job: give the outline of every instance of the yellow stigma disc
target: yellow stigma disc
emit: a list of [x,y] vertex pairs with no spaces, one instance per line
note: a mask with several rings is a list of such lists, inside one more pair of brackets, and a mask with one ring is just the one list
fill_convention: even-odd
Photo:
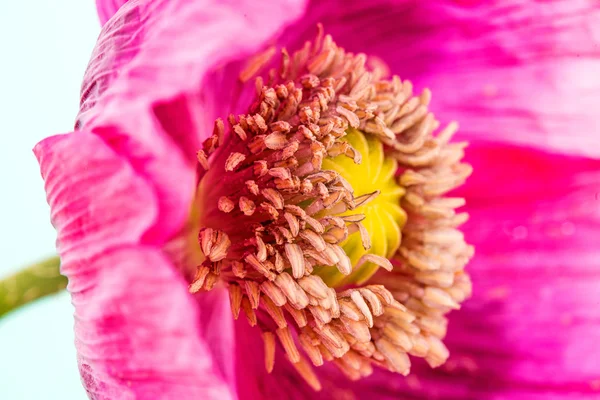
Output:
[[[406,213],[400,206],[400,200],[406,191],[397,184],[395,177],[397,166],[396,160],[385,156],[383,145],[379,140],[370,135],[366,135],[355,129],[349,129],[344,139],[362,155],[362,161],[359,165],[345,155],[340,155],[334,158],[326,158],[322,164],[322,170],[333,170],[337,172],[348,181],[354,190],[354,198],[377,191],[381,192],[375,199],[364,205],[343,214],[364,214],[365,219],[361,222],[369,234],[371,241],[371,249],[365,250],[358,232],[353,233],[343,242],[342,246],[354,266],[364,254],[370,253],[389,258],[398,250],[401,240],[401,230],[406,221]],[[347,276],[343,276],[334,268],[319,268],[318,273],[330,286],[353,283],[360,284],[366,281],[374,274],[378,267],[371,263],[367,263]]]

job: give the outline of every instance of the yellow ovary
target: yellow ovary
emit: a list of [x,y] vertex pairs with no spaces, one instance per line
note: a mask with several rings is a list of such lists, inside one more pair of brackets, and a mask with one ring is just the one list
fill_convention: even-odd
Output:
[[[397,161],[385,156],[383,145],[380,141],[372,136],[363,134],[355,129],[349,129],[343,140],[347,142],[362,155],[362,161],[359,165],[345,155],[340,155],[334,158],[326,158],[322,165],[322,170],[333,170],[339,173],[353,188],[355,197],[379,191],[379,195],[373,200],[353,210],[348,211],[341,215],[364,214],[365,219],[361,222],[366,229],[371,239],[371,249],[365,250],[358,232],[351,234],[342,246],[354,266],[364,254],[369,253],[389,258],[398,250],[401,240],[401,230],[406,221],[406,213],[400,206],[400,200],[405,191],[396,181]],[[333,268],[322,268],[317,272],[330,286],[351,283],[361,284],[370,278],[374,274],[378,267],[371,263],[367,263],[346,277]]]

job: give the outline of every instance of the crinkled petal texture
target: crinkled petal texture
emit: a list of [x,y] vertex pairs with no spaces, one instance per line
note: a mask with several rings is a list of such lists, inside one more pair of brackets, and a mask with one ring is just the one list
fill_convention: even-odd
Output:
[[101,24],[105,24],[118,10],[118,9],[129,0],[96,0],[96,6],[98,14]]
[[459,194],[468,197],[471,219],[463,229],[478,251],[469,268],[474,288],[474,295],[458,312],[451,314],[448,337],[444,340],[450,350],[450,360],[435,371],[417,362],[410,376],[406,378],[380,373],[343,389],[358,393],[359,399],[463,399],[467,400],[534,399],[596,399],[600,397],[600,351],[595,343],[600,334],[600,261],[597,242],[600,232],[600,160],[548,153],[533,149],[495,143],[473,143],[467,158],[476,171]]
[[[287,22],[301,14],[303,2],[288,2],[260,7],[249,1],[132,1],[121,6],[103,29],[83,85],[82,108],[75,133],[47,138],[35,147],[45,183],[52,221],[58,232],[57,246],[75,306],[75,329],[79,363],[83,382],[92,399],[225,399],[237,397],[233,364],[233,330],[230,315],[224,313],[227,300],[220,291],[197,300],[188,293],[186,281],[165,248],[180,235],[188,220],[196,186],[196,165],[192,158],[202,137],[210,136],[214,110],[224,104],[216,98],[235,98],[234,89],[242,86],[234,79],[246,57],[256,51]],[[217,90],[218,78],[226,75],[232,83]],[[230,76],[222,65],[230,65],[234,73]],[[217,82],[212,85],[202,85],[204,81]]]
[[544,153],[527,148],[518,148],[496,144],[492,146],[479,144],[474,146],[469,158],[476,171],[464,193],[470,200],[471,221],[466,225],[466,233],[478,246],[478,258],[471,268],[474,285],[477,289],[473,299],[462,313],[457,314],[452,322],[454,329],[448,343],[457,351],[438,387],[456,392],[457,382],[461,382],[461,391],[473,398],[510,398],[527,399],[542,398],[571,399],[598,398],[600,394],[600,350],[593,343],[600,334],[600,260],[597,243],[600,231],[600,160]]
[[[416,359],[411,374],[407,378],[381,371],[366,379],[350,384],[338,371],[330,370],[320,374],[324,392],[310,397],[328,399],[335,395],[341,398],[371,399],[526,400],[550,399],[565,400],[600,398],[600,351],[595,343],[600,334],[600,259],[598,251],[600,232],[600,160],[545,152],[536,149],[498,143],[478,142],[469,149],[468,160],[474,167],[475,173],[459,194],[469,199],[470,221],[464,227],[465,234],[478,250],[469,267],[474,287],[474,297],[451,315],[448,335],[445,341],[450,350],[450,358],[444,367],[433,370]],[[281,374],[276,379],[266,375],[260,387],[283,385],[282,391],[291,386],[289,374]],[[298,384],[298,398],[309,398],[308,389]],[[258,355],[255,362],[254,368],[261,367]],[[286,365],[282,358],[277,366]],[[271,393],[263,392],[265,399]]]
[[[466,198],[472,221],[464,227],[467,236],[478,252],[470,267],[475,294],[462,310],[452,314],[447,341],[452,356],[447,366],[434,371],[418,363],[408,379],[379,371],[372,378],[351,384],[333,371],[321,372],[324,399],[336,395],[361,398],[460,399],[562,399],[600,397],[600,351],[592,344],[600,329],[600,261],[596,239],[600,236],[600,206],[598,126],[595,111],[600,103],[600,37],[600,9],[594,1],[556,1],[551,3],[482,1],[456,2],[397,1],[371,2],[312,2],[304,19],[286,31],[279,41],[292,49],[314,34],[314,23],[323,22],[326,31],[346,48],[380,57],[391,67],[391,71],[413,81],[417,87],[430,87],[433,92],[433,107],[441,121],[459,120],[462,127],[458,137],[472,141],[467,156],[476,171],[461,193]],[[270,385],[290,386],[291,374],[279,373],[278,364],[275,378],[265,376],[254,385],[257,392]],[[305,397],[304,387],[298,384],[297,397]],[[266,397],[277,392],[272,389],[261,393]]]
[[[232,353],[230,318],[220,295],[193,301],[162,247],[180,232],[188,216],[195,186],[195,152],[212,130],[212,120],[247,108],[253,88],[237,80],[245,58],[273,43],[293,49],[314,34],[317,21],[345,48],[381,57],[395,73],[433,91],[433,108],[440,121],[460,120],[463,135],[474,144],[468,154],[477,171],[463,191],[473,216],[465,231],[479,253],[470,268],[475,288],[474,299],[452,317],[448,342],[453,357],[445,368],[434,371],[418,365],[408,379],[379,371],[369,379],[351,384],[330,368],[320,369],[324,397],[462,399],[593,398],[600,384],[599,355],[590,339],[599,335],[598,261],[593,240],[600,234],[597,127],[594,112],[598,105],[600,11],[593,0],[561,0],[550,3],[486,1],[313,1],[306,9],[303,1],[274,2],[197,0],[98,1],[101,20],[106,22],[84,79],[77,133],[48,139],[36,146],[59,239],[58,246],[75,304],[78,354],[84,383],[92,398],[226,398],[235,396],[235,380],[240,398],[315,397],[279,353],[274,374],[264,375],[259,334],[239,321],[236,331],[237,353]],[[236,354],[235,374],[231,365]]]
[[[406,379],[379,370],[371,378],[350,384],[334,370],[320,371],[324,390],[320,397],[436,399],[563,399],[596,398],[600,395],[600,352],[593,343],[600,331],[600,261],[596,239],[600,236],[600,144],[595,111],[600,103],[600,9],[594,1],[556,1],[549,3],[485,1],[457,1],[431,2],[403,0],[372,2],[312,2],[305,17],[281,36],[280,42],[293,49],[314,33],[314,24],[321,21],[337,43],[351,50],[381,57],[395,73],[433,91],[432,107],[441,121],[459,120],[462,127],[458,136],[472,142],[466,156],[476,171],[460,194],[466,198],[471,219],[464,229],[477,254],[468,268],[473,280],[474,296],[462,309],[452,314],[447,341],[452,356],[446,366],[434,371],[416,361],[412,374]],[[265,397],[284,392],[292,385],[291,373],[280,373],[281,361],[276,368],[277,377],[265,376],[247,384]],[[298,398],[307,397],[304,386],[296,385]],[[251,370],[260,368],[261,356],[254,357],[254,364]],[[261,389],[281,385],[281,392]]]
[[[186,1],[140,1],[132,0],[123,5],[112,19],[104,26],[84,78],[80,113],[77,126],[99,135],[119,153],[126,154],[134,168],[153,182],[159,201],[159,212],[164,225],[147,233],[148,239],[160,242],[177,230],[188,213],[190,200],[194,191],[195,154],[202,139],[211,135],[213,119],[224,114],[242,86],[236,78],[243,59],[259,49],[288,22],[301,13],[304,3],[291,1],[259,6],[250,0],[244,1],[221,2],[210,0]],[[180,178],[176,180],[172,178],[176,172]]]
[[159,224],[158,202],[152,187],[146,179],[135,172],[128,160],[119,155],[97,136],[84,131],[52,137],[37,145],[35,151],[40,163],[52,212],[52,221],[58,232],[58,250],[61,257],[62,271],[69,279],[69,287],[75,308],[75,331],[79,365],[84,385],[92,399],[141,399],[192,398],[198,396],[209,399],[233,398],[233,394],[213,362],[207,344],[201,336],[198,315],[193,299],[187,294],[185,282],[159,248],[145,243],[142,236],[154,225]]
[[332,34],[337,44],[349,50],[378,56],[391,67],[392,72],[412,81],[417,88],[430,87],[433,92],[432,110],[440,121],[458,120],[461,124],[461,135],[471,140],[500,140],[517,144],[538,146],[550,150],[600,157],[600,147],[597,143],[597,136],[600,132],[594,112],[598,105],[600,85],[600,8],[596,0],[556,0],[552,2],[487,0],[456,0],[434,1],[406,0],[357,1],[311,1],[308,15],[288,32],[284,39],[296,45],[312,34],[314,24],[322,21],[327,32]]

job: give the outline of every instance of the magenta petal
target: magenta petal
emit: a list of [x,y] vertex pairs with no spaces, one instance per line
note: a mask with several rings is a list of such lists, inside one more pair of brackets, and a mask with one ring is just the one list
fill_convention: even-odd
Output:
[[600,234],[600,161],[538,152],[530,149],[482,145],[470,149],[469,158],[477,171],[462,191],[468,198],[472,219],[465,227],[465,233],[477,249],[477,254],[469,268],[475,289],[473,297],[460,312],[452,315],[451,328],[447,342],[453,356],[444,370],[440,371],[429,384],[448,396],[463,393],[474,398],[510,399],[570,399],[597,398],[600,394],[600,352],[594,342],[600,334],[600,264],[597,241]]
[[472,218],[465,226],[465,233],[478,252],[468,268],[473,281],[474,295],[459,312],[451,313],[448,336],[445,340],[451,355],[446,365],[435,371],[419,363],[407,379],[380,372],[365,381],[352,384],[361,399],[380,398],[501,400],[558,399],[597,399],[600,395],[600,351],[595,343],[600,335],[600,264],[598,241],[600,234],[600,160],[543,153],[535,150],[506,146],[479,144],[470,149],[468,157],[476,172],[461,191],[469,200],[468,206]]
[[93,259],[64,265],[64,269],[72,280],[85,279],[92,287],[81,292],[71,291],[75,308],[75,330],[79,364],[83,382],[92,399],[178,399],[230,399],[234,397],[229,388],[223,381],[195,322],[196,305],[186,290],[187,285],[160,251],[146,247],[122,247],[107,252]]
[[600,76],[597,72],[600,68],[600,9],[595,1],[562,0],[551,2],[525,2],[508,6],[504,1],[480,2],[473,6],[449,6],[431,12],[437,32],[416,43],[410,61],[398,59],[396,65],[409,64],[411,69],[404,74],[412,78],[419,87],[430,86],[434,92],[433,110],[441,120],[457,119],[461,124],[461,136],[472,140],[487,139],[532,146],[552,151],[600,157],[600,148],[597,144],[598,126],[595,112],[600,100]]
[[[84,78],[78,127],[101,136],[118,154],[126,154],[135,170],[152,182],[159,201],[159,217],[162,226],[147,233],[149,238],[158,244],[176,233],[187,216],[194,191],[195,154],[202,140],[211,134],[213,121],[216,116],[226,116],[231,111],[230,102],[238,96],[234,91],[237,74],[206,81],[208,76],[215,77],[215,70],[256,51],[288,21],[297,17],[303,9],[303,1],[280,2],[267,4],[248,1],[229,2],[173,0],[137,1],[125,3],[103,28]],[[227,81],[229,86],[218,84]],[[224,96],[230,101],[222,101]]]
[[302,21],[288,30],[284,39],[297,45],[314,34],[314,23],[323,22],[327,33],[331,33],[338,44],[349,50],[378,56],[389,64],[393,72],[413,82],[418,90],[428,87],[433,91],[432,109],[441,122],[457,120],[461,123],[461,135],[472,140],[487,139],[534,146],[549,150],[588,155],[600,155],[600,148],[597,144],[598,126],[595,111],[599,105],[600,79],[600,8],[595,0],[561,0],[549,2],[521,1],[430,1],[409,0],[353,1],[313,1]]
[[116,13],[119,8],[129,0],[96,0],[96,6],[99,18],[102,25],[103,25]]
[[142,243],[145,234],[157,221],[157,200],[151,184],[135,172],[131,165],[112,150],[96,136],[85,132],[51,137],[36,145],[35,152],[39,160],[52,213],[52,221],[58,232],[58,248],[61,259],[61,270],[69,279],[69,287],[75,308],[75,330],[79,364],[84,385],[92,399],[127,399],[188,398],[225,399],[233,397],[200,334],[202,322],[197,313],[197,304],[188,293],[186,283],[160,249]]
[[[84,78],[79,123],[81,127],[95,131],[100,127],[113,126],[134,140],[143,144],[155,143],[172,157],[195,155],[199,141],[211,135],[214,118],[225,117],[232,111],[242,88],[238,78],[240,69],[249,56],[265,46],[267,41],[289,23],[300,16],[304,7],[304,0],[294,0],[270,2],[240,1],[217,1],[157,0],[153,1],[137,1],[126,3],[103,28]],[[179,144],[185,148],[178,150],[172,147]]]
[[[122,245],[134,245],[140,242],[140,238],[156,223],[158,204],[150,183],[136,174],[126,160],[117,155],[97,136],[84,132],[53,136],[42,141],[33,149],[39,162],[51,211],[51,220],[58,232],[57,249],[64,262],[76,261],[80,258],[87,258],[100,254],[110,248]],[[80,282],[72,281],[71,285],[77,286]]]
[[228,385],[235,390],[238,376],[235,369],[238,364],[235,360],[236,333],[230,305],[229,292],[225,287],[218,287],[209,292],[201,293],[196,295],[198,307],[200,336],[205,343],[209,346],[212,357],[221,375]]
[[[600,367],[597,362],[600,352],[593,343],[600,334],[600,263],[597,239],[600,235],[600,160],[541,153],[528,149],[480,145],[471,149],[469,159],[477,172],[463,190],[470,200],[469,206],[472,219],[465,227],[465,232],[477,248],[478,255],[470,269],[476,291],[468,310],[489,313],[490,328],[498,334],[497,344],[511,349],[510,358],[501,364],[491,353],[482,360],[482,369],[522,384],[526,388],[538,385],[556,396],[570,392],[600,395]],[[472,340],[475,349],[482,349],[492,345],[491,340]],[[466,313],[455,316],[463,321],[470,316]],[[484,190],[490,187],[490,182],[494,182],[493,190]]]
[[[267,41],[302,13],[304,2],[277,3],[160,0],[128,2],[106,23],[84,81],[78,134],[48,139],[36,147],[59,235],[59,248],[74,300],[81,371],[90,394],[96,398],[226,398],[231,395],[223,385],[237,378],[241,396],[342,397],[351,389],[360,398],[428,398],[467,399],[592,398],[600,385],[594,337],[600,336],[597,287],[600,281],[595,238],[600,234],[598,161],[499,147],[475,146],[476,175],[465,191],[473,218],[465,229],[480,253],[470,268],[475,286],[474,299],[452,317],[448,343],[453,356],[445,368],[433,371],[418,365],[409,379],[377,371],[372,378],[353,384],[321,370],[325,392],[314,396],[280,354],[274,375],[264,376],[261,355],[248,354],[248,348],[261,348],[257,330],[236,332],[239,362],[232,366],[226,342],[234,340],[223,292],[199,299],[199,313],[179,276],[159,248],[180,229],[188,214],[195,183],[193,154],[210,131],[213,118],[237,111],[246,91],[236,80],[245,57],[265,47]],[[590,1],[562,0],[547,4],[508,5],[498,2],[423,2],[406,0],[377,2],[313,2],[305,18],[285,31],[279,44],[301,43],[320,21],[345,48],[377,55],[390,63],[394,72],[434,91],[433,107],[441,121],[460,120],[464,137],[598,156],[594,111],[598,101],[598,11]],[[115,12],[107,1],[103,19]]]

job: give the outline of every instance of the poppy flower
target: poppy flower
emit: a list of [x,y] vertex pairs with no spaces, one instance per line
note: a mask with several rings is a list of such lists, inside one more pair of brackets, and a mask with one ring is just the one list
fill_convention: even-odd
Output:
[[[598,154],[592,109],[597,102],[598,11],[591,1],[509,5],[492,2],[284,2],[134,1],[98,1],[98,10],[104,25],[83,81],[80,113],[73,133],[49,137],[36,146],[54,225],[58,232],[57,246],[75,307],[75,332],[81,376],[90,398],[431,398],[579,398],[597,393],[600,375],[589,340],[598,332],[594,236],[598,231]],[[471,295],[471,281],[464,268],[474,253],[464,234],[479,252],[467,269],[475,286],[474,298],[460,306]],[[462,162],[465,139],[471,141],[467,162]],[[466,197],[471,218],[460,211]],[[467,185],[455,191],[474,169],[475,173]]]

